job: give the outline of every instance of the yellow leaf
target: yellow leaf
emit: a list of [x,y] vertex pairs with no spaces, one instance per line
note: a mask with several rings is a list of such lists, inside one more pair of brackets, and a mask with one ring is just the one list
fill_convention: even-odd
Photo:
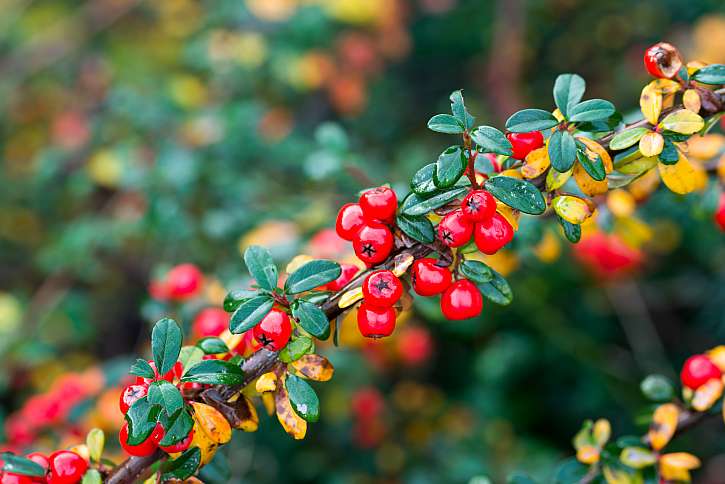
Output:
[[694,394],[692,398],[691,404],[694,409],[700,412],[706,411],[716,403],[722,395],[723,391],[723,384],[722,380],[713,378],[694,391]]
[[351,306],[357,302],[363,299],[362,288],[358,287],[350,290],[344,293],[339,299],[338,306],[343,309]]
[[670,403],[661,405],[655,410],[648,434],[649,443],[654,450],[658,451],[664,447],[672,438],[676,430],[679,416],[679,410],[676,405]]
[[[198,447],[200,450],[201,460],[201,464],[204,465],[210,462],[213,458],[218,448],[218,444],[210,438],[197,422],[194,424],[194,432],[190,446],[191,447]],[[175,458],[176,454],[171,456]]]
[[676,93],[680,90],[680,84],[673,80],[667,79],[661,78],[663,79],[657,79],[650,82],[649,86],[652,86],[654,90],[664,95],[668,95]]
[[616,189],[609,192],[607,196],[607,206],[612,213],[614,215],[618,217],[626,217],[631,216],[636,208],[636,202],[631,194],[625,190],[621,189]]
[[334,372],[334,368],[330,362],[323,356],[315,354],[307,354],[292,363],[292,367],[303,376],[314,381],[327,381],[331,379]]
[[85,460],[88,461],[90,458],[90,453],[88,447],[84,444],[80,444],[70,447],[69,450],[78,454]]
[[717,174],[721,182],[721,183],[725,184],[725,152],[720,158],[718,162],[717,169]]
[[674,105],[675,98],[675,94],[670,94],[668,95],[664,95],[663,100],[663,109],[668,109],[673,107]]
[[397,255],[394,259],[394,266],[392,270],[393,274],[398,277],[402,276],[407,270],[414,261],[414,257],[408,253],[402,253]]
[[580,224],[592,215],[594,210],[584,199],[569,195],[563,195],[554,198],[552,201],[552,206],[558,215],[565,220],[573,224]]
[[538,177],[550,166],[550,160],[548,155],[548,151],[546,147],[541,147],[530,152],[525,159],[525,163],[521,169],[521,172],[524,178],[531,179]]
[[239,421],[235,423],[234,428],[239,429],[245,432],[254,432],[258,430],[259,420],[257,412],[251,400],[245,396],[240,394],[237,400],[233,402],[234,412]]
[[533,251],[538,259],[545,263],[551,263],[558,259],[561,251],[560,239],[550,231],[546,231],[537,245],[533,247]]
[[577,450],[577,460],[584,464],[592,464],[599,461],[600,453],[599,449],[591,445],[587,445],[582,447]]
[[273,391],[276,389],[277,375],[273,372],[267,372],[259,377],[256,381],[255,386],[256,391],[260,393]]
[[516,169],[509,169],[502,171],[500,175],[505,176],[514,177],[512,178],[522,179],[522,175],[520,171]]
[[660,456],[660,463],[667,466],[690,470],[700,467],[701,463],[697,457],[691,454],[684,452],[678,452],[676,453],[671,453]]
[[592,431],[593,438],[597,445],[601,448],[609,439],[611,435],[611,426],[608,420],[604,419],[598,419],[594,424]]
[[634,217],[620,217],[615,220],[614,227],[614,232],[628,245],[635,248],[639,248],[645,243],[650,241],[653,236],[653,232],[649,225]]
[[[576,138],[583,143],[587,147],[589,151],[593,152],[601,158],[605,168],[605,171],[608,175],[613,169],[613,165],[611,157],[608,151],[596,141],[592,139],[581,136]],[[587,153],[590,159],[594,160],[596,158],[590,154],[592,153]]]
[[603,473],[607,484],[642,484],[642,478],[637,474],[631,474],[622,469],[617,469],[606,466],[603,469]]
[[669,114],[663,119],[661,123],[664,128],[671,131],[682,134],[692,134],[701,130],[704,126],[704,120],[698,115],[686,109],[682,109]]
[[725,146],[725,135],[717,133],[710,133],[704,136],[694,136],[687,141],[688,149],[688,156],[701,160],[708,160],[714,158]]
[[586,172],[581,163],[576,163],[573,168],[573,175],[577,184],[583,193],[591,197],[605,193],[608,191],[608,182],[607,178],[600,181],[595,180]]
[[660,133],[654,132],[647,132],[639,141],[639,149],[643,156],[648,157],[659,155],[661,153],[664,146],[664,139]]
[[199,402],[192,402],[194,413],[194,418],[200,429],[214,442],[218,444],[226,444],[231,438],[231,426],[225,417],[215,408]]
[[721,371],[725,371],[725,345],[720,345],[708,351],[706,354],[708,357]]
[[701,106],[701,101],[700,97],[698,93],[695,89],[689,89],[684,92],[683,99],[683,104],[686,109],[695,113],[699,113]]
[[663,95],[659,90],[650,83],[642,89],[640,100],[640,106],[643,116],[653,125],[657,124],[662,108]]
[[552,113],[557,120],[557,121],[561,122],[565,120],[565,119],[563,115],[559,109],[557,107]]
[[565,184],[571,176],[573,169],[568,170],[568,171],[561,173],[555,170],[551,170],[547,173],[546,182],[546,190],[550,192],[556,190]]
[[617,168],[621,173],[631,175],[638,175],[647,171],[656,166],[659,161],[657,157],[640,157],[628,161],[624,164],[618,166]]
[[650,170],[629,184],[628,189],[630,193],[634,196],[635,200],[640,201],[646,199],[658,186],[660,182],[660,177],[657,171],[653,170]]
[[101,458],[104,449],[105,441],[105,434],[101,429],[97,428],[92,428],[88,433],[86,437],[86,445],[88,449],[91,461],[95,462],[99,462]]
[[518,231],[519,226],[518,221],[520,216],[520,212],[516,211],[507,205],[497,200],[496,203],[496,211],[506,219],[515,231]]
[[262,402],[268,415],[271,416],[275,413],[275,400],[274,393],[270,392],[266,392],[261,395]]
[[296,440],[304,439],[307,428],[307,422],[293,411],[283,380],[275,393],[275,406],[278,419],[284,430]]
[[682,194],[686,194],[696,190],[700,183],[699,176],[695,168],[684,155],[680,151],[678,162],[672,165],[666,165],[662,163],[658,163],[658,169],[662,180],[669,189],[675,193]]

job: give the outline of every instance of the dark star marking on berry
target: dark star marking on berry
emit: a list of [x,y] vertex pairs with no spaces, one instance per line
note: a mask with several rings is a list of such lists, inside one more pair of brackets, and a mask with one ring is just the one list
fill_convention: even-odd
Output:
[[363,244],[361,252],[362,252],[362,254],[368,257],[372,257],[377,251],[371,243],[365,243],[367,244]]
[[468,200],[467,205],[471,212],[475,213],[479,211],[480,207],[480,202],[478,198],[477,197],[473,197]]
[[259,338],[259,342],[265,347],[274,342],[273,341],[273,340],[265,335],[266,334],[262,334]]
[[389,291],[390,290],[390,286],[387,280],[380,278],[374,283],[374,287],[381,293],[385,290]]
[[442,232],[442,237],[445,242],[452,243],[454,240],[452,234],[449,230],[445,230],[445,228]]

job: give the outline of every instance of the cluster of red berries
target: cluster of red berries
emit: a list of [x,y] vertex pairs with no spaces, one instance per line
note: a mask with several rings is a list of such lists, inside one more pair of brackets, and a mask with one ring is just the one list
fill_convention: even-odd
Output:
[[442,294],[440,304],[443,315],[450,320],[460,320],[472,318],[480,315],[483,307],[483,298],[479,290],[474,283],[466,279],[461,279],[454,281],[451,271],[446,267],[440,266],[437,260],[432,258],[417,259],[413,264],[411,274],[412,285],[416,293],[422,296],[431,296]]
[[0,477],[0,484],[32,484],[36,483],[59,484],[75,484],[81,482],[82,479],[89,466],[88,462],[80,455],[75,452],[67,450],[60,450],[52,453],[48,456],[38,452],[34,452],[25,456],[30,460],[42,467],[45,471],[45,476],[41,477],[37,477],[7,472],[3,472]]
[[463,200],[461,207],[445,215],[437,227],[438,237],[443,244],[450,247],[459,247],[468,243],[473,235],[476,246],[482,253],[492,255],[512,240],[514,234],[513,227],[503,216],[496,211],[496,203],[494,197],[488,192],[484,190],[471,190]]
[[366,337],[377,338],[388,336],[392,333],[395,327],[396,314],[394,306],[403,294],[403,286],[399,278],[391,270],[377,270],[369,274],[365,279],[362,286],[363,301],[358,310],[357,317],[358,327],[362,335]]
[[204,278],[203,274],[198,267],[190,263],[185,263],[176,266],[169,270],[162,279],[156,279],[152,281],[149,287],[149,293],[154,299],[161,300],[185,301],[198,295],[202,291]]
[[391,188],[383,186],[365,191],[360,197],[358,203],[350,203],[343,206],[339,211],[336,222],[336,232],[342,239],[353,242],[353,248],[358,258],[369,266],[385,261],[393,249],[394,243],[393,235],[389,225],[393,223],[398,204],[396,194]]
[[668,43],[661,42],[652,46],[645,51],[644,58],[644,64],[649,74],[657,78],[665,78],[669,79],[674,77],[679,71],[683,64],[679,51],[672,45]]
[[692,390],[696,390],[712,379],[721,379],[723,374],[721,369],[705,354],[700,354],[692,356],[685,361],[680,375],[682,384],[686,387]]
[[[150,435],[140,444],[132,445],[128,443],[128,425],[125,421],[119,433],[119,440],[122,447],[127,453],[133,456],[149,456],[159,448],[168,453],[182,452],[189,447],[193,438],[193,428],[183,440],[168,446],[159,445],[165,434],[165,430],[161,423],[157,423]],[[155,375],[153,379],[138,376],[134,383],[125,387],[121,393],[119,401],[120,410],[125,415],[134,402],[146,396],[150,385],[155,381],[162,379],[172,383],[177,382],[177,385],[182,385],[179,381],[183,373],[183,366],[181,362],[177,362],[167,373],[160,377],[153,361],[149,361]]]

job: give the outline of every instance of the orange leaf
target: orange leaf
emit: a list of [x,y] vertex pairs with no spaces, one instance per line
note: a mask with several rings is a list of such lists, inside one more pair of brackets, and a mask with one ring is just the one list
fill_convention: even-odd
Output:
[[600,457],[600,450],[593,446],[588,445],[582,447],[578,449],[576,457],[581,463],[588,464],[592,464],[598,462]]
[[273,391],[276,389],[277,379],[277,375],[273,372],[267,372],[258,378],[255,384],[255,388],[257,392],[261,393]]
[[239,421],[235,423],[234,428],[242,430],[245,432],[255,432],[258,428],[259,420],[257,412],[251,400],[244,395],[240,394],[237,400],[233,404],[234,412]]
[[695,391],[692,398],[691,404],[694,409],[700,412],[704,412],[714,405],[717,400],[722,396],[723,390],[723,380],[714,378],[709,380]]
[[334,372],[334,368],[330,362],[323,356],[315,354],[307,354],[292,363],[292,367],[306,378],[317,381],[327,381],[331,379]]
[[541,147],[530,152],[526,157],[524,166],[521,168],[521,172],[524,178],[531,179],[538,177],[550,166],[550,160],[548,155],[548,151],[546,147]]
[[[580,136],[576,139],[580,141],[588,148],[588,151],[590,151],[597,155],[601,158],[605,168],[605,173],[610,173],[613,169],[613,165],[611,157],[608,151],[596,141],[592,139]],[[596,158],[590,154],[592,153],[587,153],[587,154],[591,160]]]
[[665,184],[672,192],[680,194],[686,194],[696,190],[699,184],[699,177],[695,168],[684,155],[680,151],[678,162],[672,165],[666,165],[662,163],[658,163],[658,169],[662,180]]
[[608,180],[606,179],[599,181],[592,179],[583,167],[581,163],[576,163],[573,168],[573,175],[577,184],[584,194],[590,196],[594,196],[606,193],[608,190]]
[[651,447],[657,451],[663,448],[672,438],[676,430],[680,411],[676,405],[668,403],[660,406],[654,411],[652,423],[648,432],[648,436]]
[[632,215],[636,207],[636,203],[633,196],[625,190],[621,189],[616,189],[609,192],[607,196],[607,206],[612,213],[614,215],[618,217],[626,217]]
[[192,402],[194,413],[194,418],[200,429],[202,429],[209,439],[218,444],[224,444],[231,440],[231,427],[229,423],[223,415],[218,410],[211,406],[198,402]]
[[557,214],[565,220],[573,224],[580,224],[592,215],[594,211],[593,207],[583,199],[569,195],[563,195],[554,198],[551,204]]
[[275,406],[278,419],[284,430],[296,440],[304,439],[307,428],[307,422],[296,414],[292,408],[284,383],[284,377],[275,393]]
[[653,125],[657,124],[660,115],[662,110],[663,98],[662,92],[660,91],[650,83],[642,89],[640,100],[640,106],[643,116]]

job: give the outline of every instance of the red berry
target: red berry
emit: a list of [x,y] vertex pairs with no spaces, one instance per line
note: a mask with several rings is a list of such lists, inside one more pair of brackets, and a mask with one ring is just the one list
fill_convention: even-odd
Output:
[[512,240],[514,235],[513,229],[509,222],[501,215],[496,213],[490,220],[478,223],[475,228],[474,235],[475,243],[479,250],[485,254],[490,255],[494,254]]
[[194,434],[194,430],[193,428],[186,437],[180,441],[174,444],[167,446],[159,446],[163,451],[169,453],[173,453],[182,452],[188,449],[193,439]]
[[[171,382],[173,382],[175,378],[180,378],[183,373],[183,367],[182,363],[177,361],[172,368],[163,377],[164,380]],[[161,379],[155,365],[155,364],[152,360],[148,360],[149,364],[153,370],[155,375],[153,379],[146,378],[138,376],[135,382],[137,384],[148,385],[154,381]]]
[[35,478],[28,476],[20,474],[15,474],[7,472],[3,472],[0,478],[0,484],[32,484]]
[[400,357],[403,362],[408,365],[413,366],[419,365],[425,362],[431,355],[433,348],[433,343],[431,335],[425,328],[418,327],[408,328],[402,332],[397,340],[397,346]]
[[353,247],[356,254],[359,259],[369,265],[374,265],[386,260],[393,248],[393,236],[389,228],[381,223],[377,222],[367,222],[358,233],[357,238],[353,240]]
[[179,300],[188,299],[197,295],[201,288],[203,279],[203,274],[194,264],[186,263],[174,267],[166,274],[166,288],[170,298]]
[[332,291],[339,291],[348,284],[359,271],[359,269],[356,265],[341,263],[341,275],[336,279],[326,284],[325,289]]
[[412,266],[411,275],[412,284],[413,288],[418,295],[425,296],[431,296],[439,294],[446,290],[452,284],[452,276],[449,269],[438,265],[437,260],[430,258],[423,258],[415,261]]
[[368,304],[381,307],[388,307],[394,305],[401,297],[403,290],[402,284],[398,277],[393,274],[390,270],[378,270],[369,274],[363,282],[362,289],[364,299]]
[[229,326],[230,314],[220,308],[205,308],[197,314],[192,325],[192,332],[196,338],[221,335]]
[[125,421],[119,433],[119,441],[124,451],[130,455],[140,457],[151,455],[158,448],[158,444],[162,439],[165,433],[161,424],[157,423],[150,435],[141,443],[137,445],[132,445],[128,444],[128,425]]
[[455,282],[445,291],[441,299],[441,309],[445,317],[450,320],[460,320],[472,318],[477,316],[482,312],[483,300],[481,293],[473,283],[466,279],[462,279]]
[[119,406],[122,413],[125,415],[133,403],[147,395],[148,391],[148,386],[144,384],[133,384],[125,387],[120,396]]
[[85,459],[75,452],[64,450],[53,452],[49,457],[49,473],[47,479],[48,484],[74,484],[80,482],[83,476],[88,468],[88,464]]
[[494,197],[488,192],[484,190],[473,190],[464,198],[461,207],[464,219],[472,223],[489,220],[496,212],[496,203]]
[[365,420],[377,419],[383,411],[385,407],[385,403],[380,391],[373,387],[361,388],[354,393],[351,398],[351,409],[358,419]]
[[349,241],[353,241],[364,224],[364,219],[362,210],[359,204],[353,203],[348,203],[341,208],[338,213],[336,223],[336,231],[340,238]]
[[720,195],[719,205],[715,214],[715,220],[721,230],[725,232],[725,192]]
[[697,389],[703,385],[708,381],[712,379],[719,379],[723,376],[721,370],[705,355],[694,355],[687,359],[684,364],[681,373],[681,380],[683,385],[693,390]]
[[281,310],[274,308],[253,328],[253,336],[261,345],[271,351],[278,351],[284,348],[289,340],[291,333],[291,324],[288,314]]
[[459,208],[443,217],[437,228],[438,237],[444,245],[451,247],[458,247],[468,243],[472,235],[474,226],[464,218],[463,213]]
[[644,58],[644,63],[646,68],[650,75],[657,78],[671,78],[675,76],[682,66],[682,59],[677,49],[669,43],[662,42],[652,46],[645,51]]
[[524,160],[529,153],[534,150],[543,146],[544,142],[543,136],[540,131],[531,131],[533,132],[517,133],[509,133],[505,135],[512,145],[513,152],[512,157],[519,160]]
[[363,301],[358,310],[357,319],[359,331],[364,337],[377,338],[388,336],[392,333],[395,327],[396,316],[395,311],[392,307],[382,307],[372,306]]
[[365,191],[360,197],[359,203],[366,218],[372,220],[387,220],[394,216],[397,209],[397,197],[394,191],[388,187],[382,186]]
[[43,454],[39,452],[34,452],[27,455],[26,457],[42,467],[46,472],[49,468],[49,459]]

